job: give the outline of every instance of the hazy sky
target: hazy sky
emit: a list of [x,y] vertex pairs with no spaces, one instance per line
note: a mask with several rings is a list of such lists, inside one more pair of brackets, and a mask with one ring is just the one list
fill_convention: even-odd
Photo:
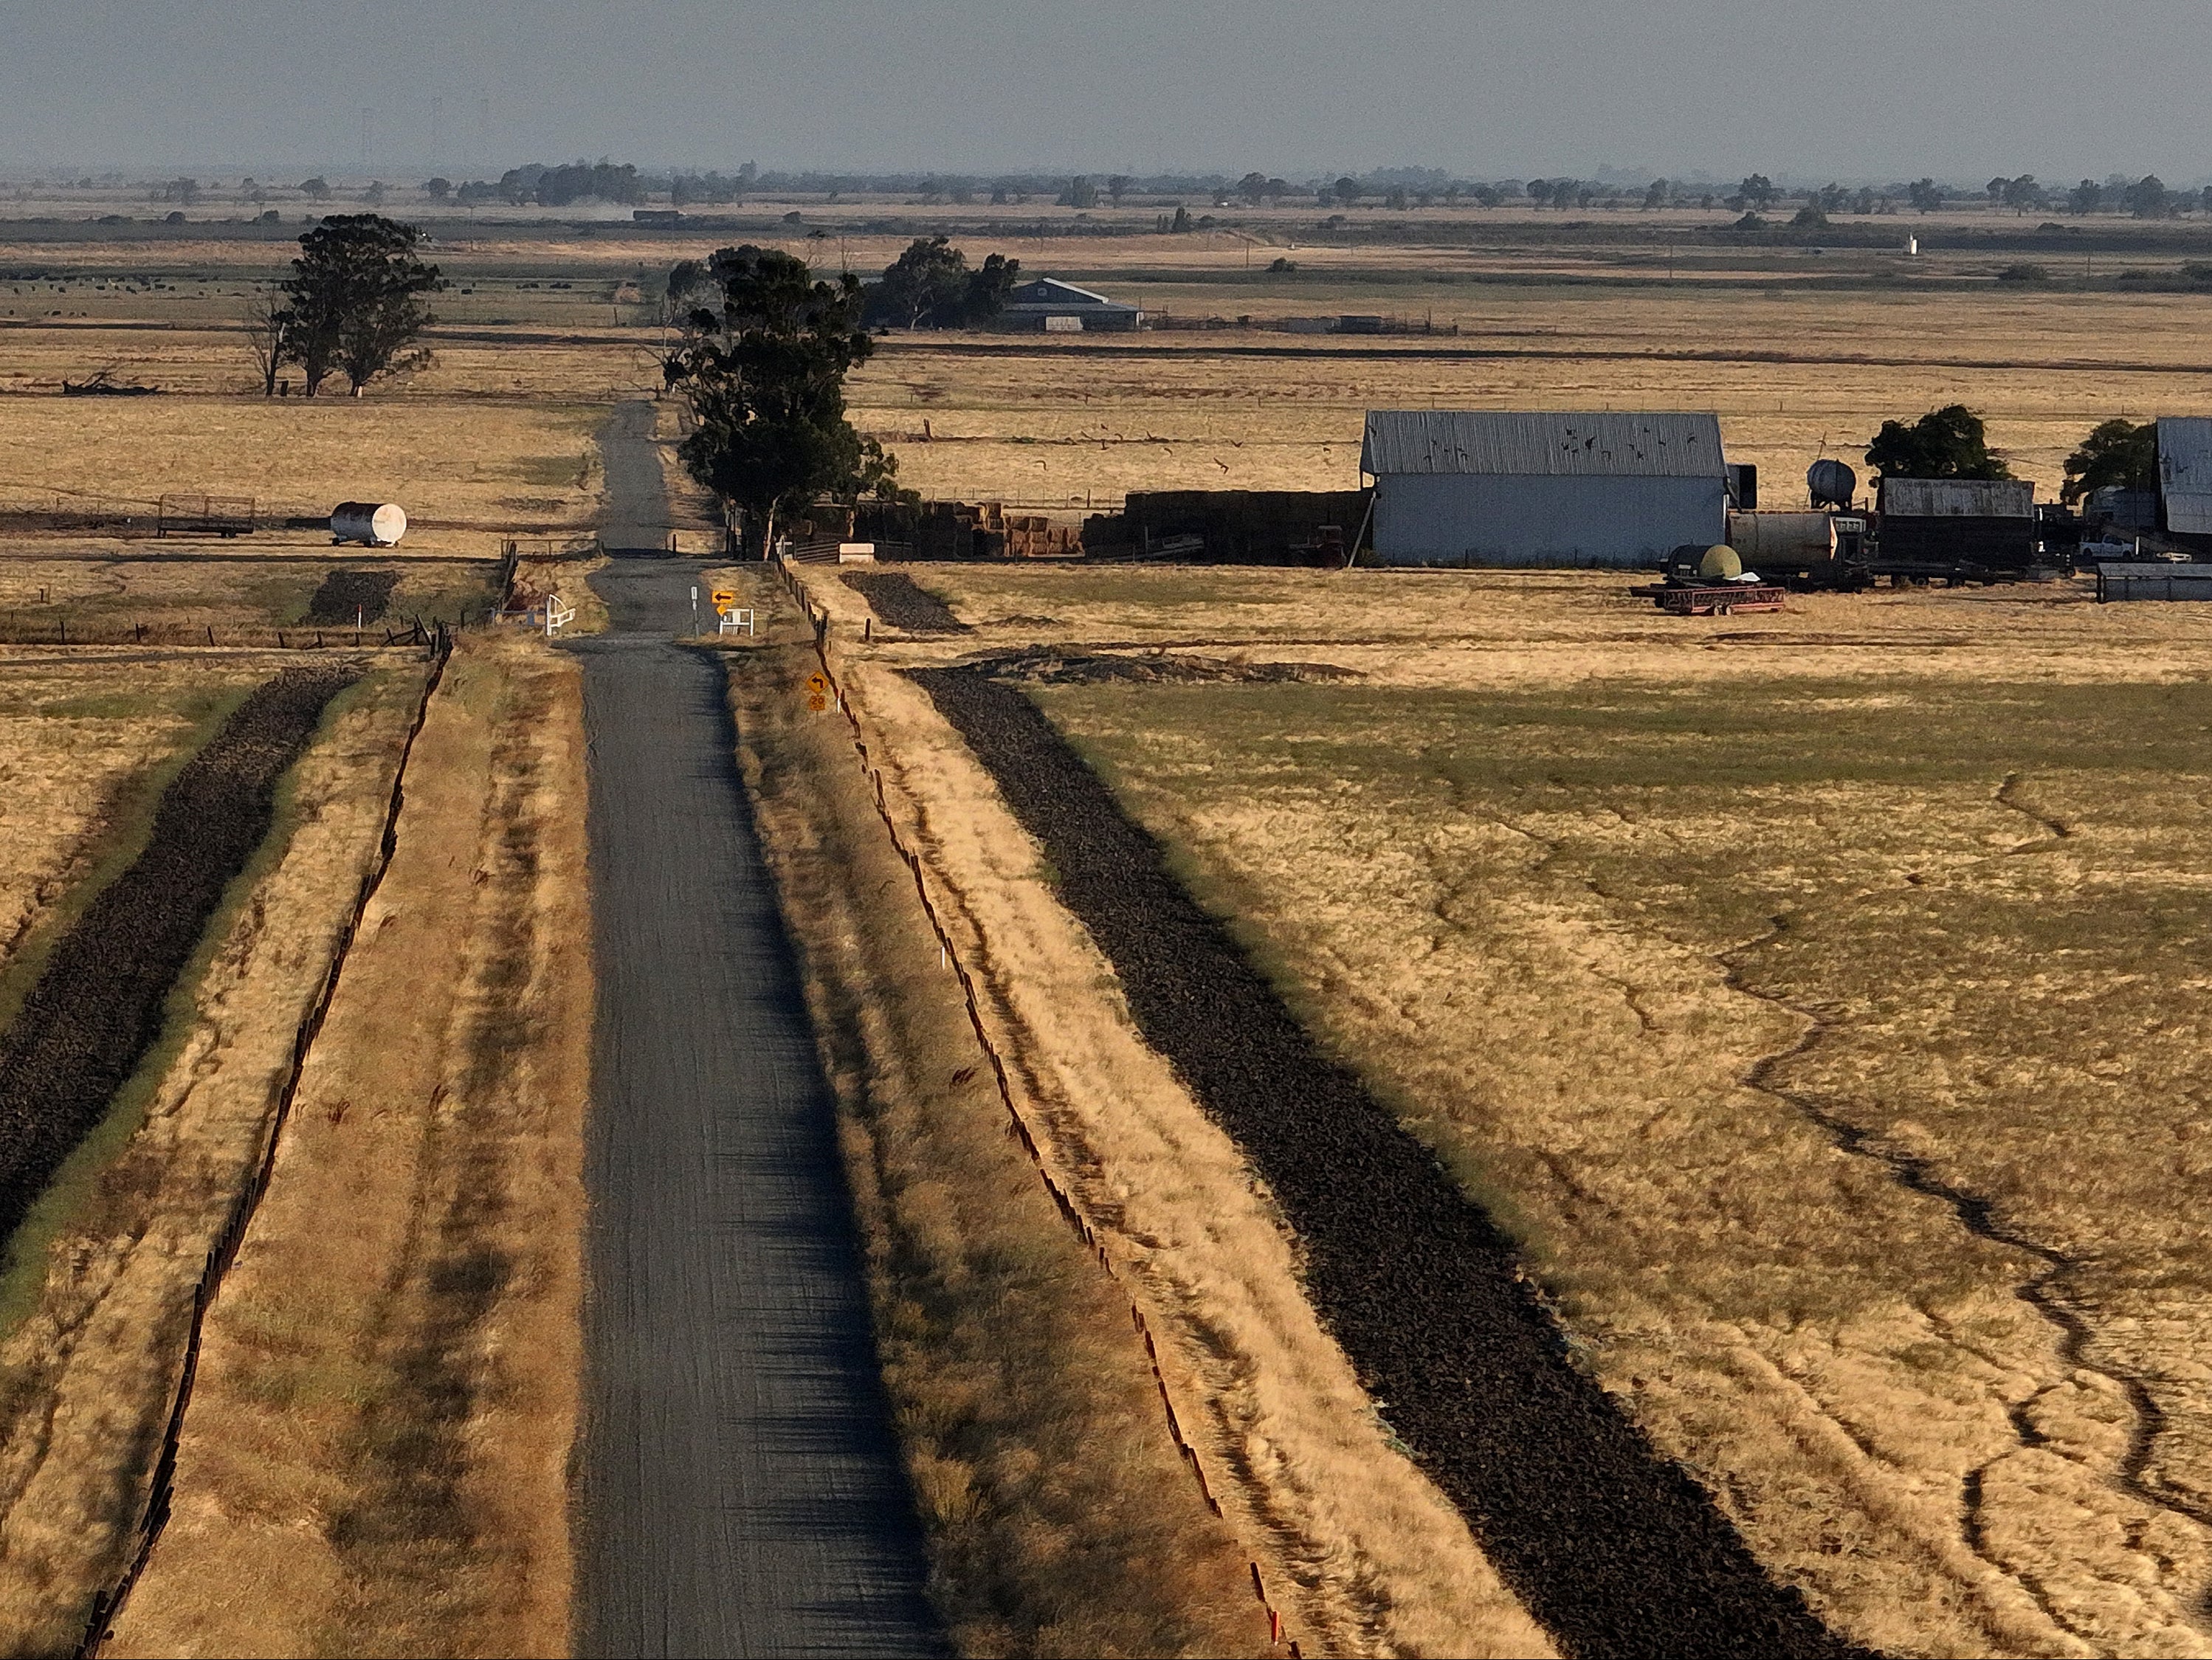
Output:
[[608,156],[646,165],[967,171],[1268,171],[1295,178],[1390,165],[1429,165],[1480,178],[1593,173],[1601,166],[1886,179],[1932,173],[1978,184],[1995,173],[2033,172],[2047,182],[2149,170],[2178,185],[2212,176],[2212,6],[2203,0],[1425,0],[1287,3],[1274,0],[911,0],[898,4],[690,0],[0,0],[0,167],[345,173],[486,174],[526,161]]

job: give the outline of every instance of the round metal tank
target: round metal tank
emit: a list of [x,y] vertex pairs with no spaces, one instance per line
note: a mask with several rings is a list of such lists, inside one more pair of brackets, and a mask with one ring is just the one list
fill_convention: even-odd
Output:
[[1853,500],[1857,482],[1856,475],[1850,466],[1838,459],[1823,459],[1814,462],[1808,470],[1807,481],[1811,501],[1817,506],[1825,504],[1848,508]]
[[1730,545],[1752,565],[1795,566],[1831,561],[1836,556],[1837,536],[1833,519],[1826,513],[1752,512],[1730,514],[1729,537]]
[[329,522],[333,539],[339,542],[360,542],[369,545],[387,546],[396,544],[404,534],[408,521],[403,508],[391,503],[343,502],[333,510]]

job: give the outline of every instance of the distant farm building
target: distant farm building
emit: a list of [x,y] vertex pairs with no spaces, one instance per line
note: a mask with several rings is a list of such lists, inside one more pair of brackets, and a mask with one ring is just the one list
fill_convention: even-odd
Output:
[[1717,418],[1710,413],[1556,413],[1384,410],[1368,413],[1360,465],[1375,480],[1373,557],[1382,564],[1514,567],[1641,567],[1659,565],[1677,545],[1719,544],[1727,530],[1728,480]]
[[1125,331],[1138,329],[1143,318],[1140,307],[1112,301],[1103,295],[1046,277],[1018,286],[1009,292],[1000,316],[1003,327],[1052,332]]
[[2159,417],[2156,423],[2160,527],[2188,548],[2212,546],[2212,417]]
[[2033,483],[2024,480],[1915,479],[1884,477],[1879,485],[1879,560],[1882,569],[1957,580],[1960,575],[2023,571],[2033,562],[2037,537]]

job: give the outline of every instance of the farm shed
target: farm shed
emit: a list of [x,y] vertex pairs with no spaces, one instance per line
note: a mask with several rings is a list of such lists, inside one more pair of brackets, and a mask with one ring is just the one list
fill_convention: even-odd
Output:
[[1047,331],[1126,331],[1139,328],[1142,315],[1140,308],[1050,277],[1042,277],[1014,288],[1008,294],[999,319],[1003,327]]
[[2037,544],[2033,483],[2023,480],[1911,479],[1883,477],[1880,484],[1879,569],[1947,577],[1969,571],[2021,571],[2033,562]]
[[1726,529],[1727,479],[1717,418],[1711,414],[1379,410],[1367,413],[1361,466],[1375,480],[1373,550],[1377,563],[1404,565],[1656,567],[1676,545],[1718,544]]
[[2212,545],[2212,418],[2196,417],[2159,417],[2156,423],[2160,506],[2162,527],[2171,535],[2195,545]]
[[2097,599],[2100,604],[2127,601],[2212,600],[2212,563],[2201,564],[2147,562],[2100,563],[2097,568]]

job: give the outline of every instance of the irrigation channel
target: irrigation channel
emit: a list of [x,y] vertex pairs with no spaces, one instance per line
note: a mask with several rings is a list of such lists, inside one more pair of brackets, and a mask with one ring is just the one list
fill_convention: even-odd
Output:
[[271,829],[276,783],[309,740],[331,700],[361,675],[356,663],[285,670],[254,690],[169,782],[155,811],[147,842],[132,863],[105,886],[58,939],[0,1045],[0,1239],[11,1236],[64,1160],[102,1120],[161,1031],[167,1000],[233,880],[241,873]]
[[649,404],[622,406],[601,435],[611,505],[603,538],[614,560],[592,582],[610,608],[611,631],[574,642],[584,671],[597,1006],[586,1179],[590,1197],[585,1423],[580,1453],[577,1651],[621,1656],[942,1654],[945,1644],[924,1601],[921,1530],[889,1427],[827,1085],[739,773],[723,672],[714,654],[678,644],[703,565],[659,556],[667,523]]
[[1521,1277],[1511,1245],[1423,1146],[1345,1068],[1326,1057],[1229,937],[1170,875],[1159,849],[1023,693],[981,668],[912,672],[980,759],[1058,873],[1058,893],[1114,964],[1136,1022],[1267,1183],[1305,1249],[1308,1292],[1395,1431],[1465,1516],[1504,1578],[1569,1656],[1832,1657],[1865,1654],[1825,1629],[1796,1590],[1771,1580],[1702,1487],[1656,1450],[1595,1383],[1573,1365],[1559,1330]]

